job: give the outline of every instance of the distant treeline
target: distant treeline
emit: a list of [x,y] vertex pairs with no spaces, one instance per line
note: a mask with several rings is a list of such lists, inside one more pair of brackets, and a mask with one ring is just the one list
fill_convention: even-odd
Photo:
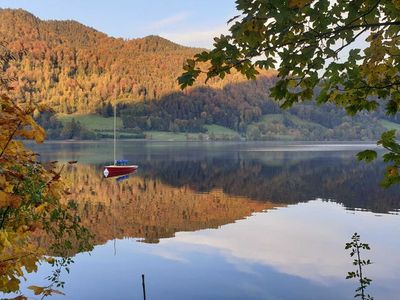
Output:
[[[297,105],[290,109],[284,111],[279,108],[279,104],[268,97],[269,90],[275,79],[268,77],[261,77],[257,80],[243,83],[229,84],[220,89],[208,87],[198,87],[186,92],[175,92],[158,99],[149,99],[133,104],[122,103],[117,104],[117,114],[123,121],[123,131],[130,133],[128,137],[145,138],[144,131],[162,131],[208,134],[206,139],[213,139],[213,134],[207,133],[207,125],[220,125],[236,131],[244,138],[251,140],[367,140],[377,139],[384,130],[380,120],[385,118],[393,122],[398,122],[395,118],[388,119],[383,112],[378,111],[372,114],[361,114],[352,117],[347,115],[345,111],[332,104],[317,105],[314,101]],[[45,113],[39,119],[39,123],[46,127],[50,139],[90,139],[112,137],[102,132],[93,132],[84,127],[78,121],[72,120],[63,124],[51,113]],[[107,118],[113,116],[113,107],[110,101],[97,108],[96,113]]]
[[178,92],[172,93],[163,97],[158,101],[150,100],[123,106],[122,107],[121,115],[124,127],[129,128],[133,128],[137,127],[143,130],[155,130],[189,132],[205,132],[204,124],[215,124],[230,128],[244,134],[248,124],[259,121],[263,114],[280,111],[278,105],[272,102],[267,100],[268,90],[272,83],[273,78],[263,77],[258,80],[245,83],[229,84],[221,89],[217,89],[208,87],[199,87],[187,92]]
[[36,119],[39,124],[46,129],[47,139],[54,140],[79,139],[79,140],[92,139],[96,139],[97,137],[96,133],[87,129],[80,122],[73,119],[69,121],[64,124],[60,121],[59,121],[54,112],[49,111],[45,111],[40,114]]
[[[61,122],[57,117],[55,113],[51,111],[45,111],[36,117],[36,121],[46,130],[46,138],[50,140],[67,140],[71,139],[80,140],[94,140],[104,138],[113,138],[113,133],[103,132],[96,131],[90,130],[78,121],[73,118],[70,120],[65,122]],[[132,129],[124,129],[119,131],[118,136],[119,138],[142,139],[146,137],[144,133],[140,130]]]
[[362,114],[352,117],[348,116],[345,111],[331,104],[318,105],[313,101],[295,106],[289,110],[283,111],[279,108],[279,104],[268,97],[269,89],[275,79],[267,77],[262,77],[257,80],[243,83],[229,84],[221,89],[202,87],[195,88],[187,92],[176,92],[163,97],[159,100],[150,100],[128,105],[121,105],[119,111],[125,128],[135,128],[139,130],[157,130],[177,132],[206,132],[204,125],[214,124],[224,126],[239,132],[244,138],[256,140],[290,139],[309,140],[342,140],[375,139],[385,130],[379,121],[384,117],[384,113]]

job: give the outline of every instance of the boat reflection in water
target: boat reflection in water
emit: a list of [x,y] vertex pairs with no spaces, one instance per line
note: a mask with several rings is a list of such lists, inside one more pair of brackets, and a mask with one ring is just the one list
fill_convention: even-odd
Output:
[[134,171],[131,173],[126,175],[120,176],[115,179],[117,183],[118,182],[121,182],[128,179],[129,178],[131,174],[135,173],[135,171]]

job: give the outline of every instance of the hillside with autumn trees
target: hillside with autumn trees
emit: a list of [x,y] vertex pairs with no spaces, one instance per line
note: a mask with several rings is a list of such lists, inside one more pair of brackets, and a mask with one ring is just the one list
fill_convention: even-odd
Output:
[[156,99],[178,88],[176,78],[180,75],[182,66],[185,59],[194,55],[200,50],[181,46],[159,37],[151,36],[139,39],[127,40],[114,38],[74,21],[43,21],[28,12],[22,10],[0,9],[0,39],[6,42],[12,51],[20,53],[16,62],[7,69],[8,76],[19,78],[15,85],[18,98],[25,100],[34,99],[50,104],[57,112],[66,113],[86,113],[95,112],[96,108],[110,101],[121,100],[139,101],[147,97]]
[[214,125],[236,132],[230,137],[254,140],[375,140],[386,129],[400,128],[400,120],[386,116],[382,111],[371,114],[360,113],[357,117],[348,117],[344,111],[331,104],[318,106],[313,102],[299,104],[291,109],[282,111],[277,103],[270,99],[269,90],[276,80],[274,71],[264,72],[255,81],[247,82],[239,73],[231,74],[224,79],[213,79],[205,85],[201,79],[194,87],[184,91],[179,90],[177,78],[183,72],[182,67],[187,58],[192,57],[203,49],[181,46],[158,36],[152,36],[128,40],[110,37],[103,33],[74,21],[44,21],[23,10],[0,9],[0,38],[17,57],[3,68],[8,77],[18,79],[13,83],[15,96],[20,101],[33,101],[46,104],[55,111],[38,117],[38,122],[47,129],[49,139],[91,139],[110,136],[85,127],[78,119],[65,123],[59,120],[59,115],[97,115],[106,118],[112,116],[113,106],[117,105],[118,115],[121,119],[123,130],[132,137],[141,138],[148,137],[151,131],[196,133],[203,135],[201,139],[218,139],[210,129]]

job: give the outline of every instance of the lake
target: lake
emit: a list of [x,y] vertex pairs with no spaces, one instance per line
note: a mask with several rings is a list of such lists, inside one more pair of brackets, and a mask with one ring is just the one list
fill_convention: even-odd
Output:
[[[354,232],[360,233],[362,241],[370,244],[371,250],[361,252],[362,258],[369,259],[374,263],[363,269],[364,274],[373,280],[367,292],[377,299],[397,299],[400,292],[400,245],[399,188],[382,189],[379,185],[386,167],[380,161],[369,164],[357,162],[355,156],[357,152],[374,145],[356,144],[253,143],[119,142],[118,157],[139,165],[138,171],[123,181],[102,178],[102,166],[112,161],[112,142],[102,141],[81,143],[47,143],[35,148],[42,160],[79,161],[76,165],[67,167],[63,173],[71,188],[71,196],[78,203],[83,223],[94,235],[94,250],[89,253],[72,253],[74,262],[70,267],[70,273],[63,272],[66,296],[54,296],[55,299],[142,299],[141,274],[145,275],[147,299],[352,299],[357,281],[345,279],[348,271],[353,271],[352,258],[344,247]],[[43,264],[37,273],[27,275],[24,291],[29,284],[46,285],[51,268]],[[45,237],[38,237],[38,242],[45,247],[49,243]]]

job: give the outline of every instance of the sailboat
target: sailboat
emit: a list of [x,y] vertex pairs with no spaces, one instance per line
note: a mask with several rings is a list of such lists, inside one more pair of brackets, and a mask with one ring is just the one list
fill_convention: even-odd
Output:
[[128,161],[126,160],[116,160],[116,106],[114,106],[114,164],[112,165],[108,165],[103,167],[103,174],[105,178],[120,176],[126,175],[132,173],[136,171],[138,167],[137,165],[128,165]]

